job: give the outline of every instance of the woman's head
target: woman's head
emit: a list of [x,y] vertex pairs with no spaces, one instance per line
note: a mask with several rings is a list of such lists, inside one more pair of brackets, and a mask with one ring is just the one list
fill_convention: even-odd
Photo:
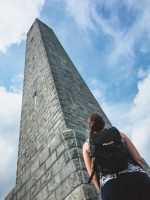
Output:
[[100,131],[104,129],[105,125],[105,123],[102,117],[98,114],[95,113],[91,115],[88,120],[88,125],[90,132],[91,133]]

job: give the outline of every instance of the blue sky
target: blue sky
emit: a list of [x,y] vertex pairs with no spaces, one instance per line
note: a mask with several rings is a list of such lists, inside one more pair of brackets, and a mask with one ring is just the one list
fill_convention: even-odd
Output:
[[[26,34],[32,24],[37,17],[42,21],[52,28],[65,49],[103,109],[113,124],[128,135],[137,147],[141,154],[146,160],[150,164],[149,148],[150,144],[150,129],[149,125],[150,121],[150,105],[149,107],[150,97],[149,91],[150,85],[150,27],[149,23],[150,17],[150,2],[147,0],[140,1],[136,0],[104,0],[38,0],[35,2],[31,0],[19,2],[15,0],[12,2],[3,2],[0,11],[0,108],[0,177],[2,177],[0,181],[0,200],[15,185],[15,176],[17,157],[17,152],[22,91],[25,51],[25,46]],[[12,169],[10,170],[10,164]]]

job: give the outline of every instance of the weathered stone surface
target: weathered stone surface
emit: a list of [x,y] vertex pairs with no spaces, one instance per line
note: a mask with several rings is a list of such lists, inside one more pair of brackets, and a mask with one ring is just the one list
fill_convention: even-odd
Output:
[[70,181],[70,179],[68,179],[63,183],[62,184],[56,191],[56,199],[63,200],[72,190],[72,185]]
[[[31,199],[30,192],[28,192],[28,194],[27,192],[23,198],[26,200],[30,200]],[[22,200],[22,199],[21,198],[21,200]]]
[[7,196],[6,200],[11,200],[13,196],[13,191],[9,192],[9,194]]
[[53,152],[58,146],[59,145],[60,145],[62,141],[60,139],[59,135],[55,135],[49,143],[49,147],[51,152]]
[[46,170],[46,173],[42,176],[40,180],[41,182],[41,187],[43,187],[48,184],[48,183],[53,177],[53,168],[48,168],[50,169]]
[[48,188],[49,194],[51,194],[60,186],[61,182],[61,178],[60,174],[57,174],[48,184]]
[[56,200],[56,196],[55,191],[54,193],[50,195],[47,199],[48,200]]
[[30,178],[31,176],[31,172],[29,168],[28,168],[24,174],[22,176],[22,185],[26,183]]
[[28,192],[36,182],[36,177],[34,176],[32,176],[30,180],[29,178],[29,180],[26,184],[25,186],[26,188],[26,192]]
[[46,160],[46,169],[47,169],[52,166],[52,164],[56,161],[57,157],[56,152],[55,150],[50,157]]
[[71,184],[72,182],[72,188],[74,189],[78,186],[84,182],[82,176],[82,171],[78,171],[74,172],[72,175],[71,173],[70,180]]
[[36,172],[35,176],[37,180],[45,173],[46,173],[46,167],[45,162],[44,164],[40,166],[38,170]]
[[15,195],[19,190],[20,188],[21,190],[22,185],[22,181],[18,182],[13,190],[13,195]]
[[16,195],[11,196],[11,198],[10,198],[9,194],[5,199],[6,200],[17,200],[17,199]]
[[46,148],[42,150],[39,154],[39,159],[40,165],[47,160],[47,159],[50,155],[49,148]]
[[32,161],[31,170],[31,175],[32,175],[38,170],[40,165],[38,156],[37,158],[36,158]]
[[58,159],[57,160],[52,167],[53,169],[53,176],[55,176],[61,169],[65,167],[66,163],[65,158],[65,156],[63,155]]
[[37,182],[36,180],[36,182],[31,188],[31,199],[35,197],[35,196],[41,189],[41,183],[39,179]]
[[38,200],[46,200],[48,196],[48,190],[46,185],[37,195],[36,198]]
[[84,200],[97,200],[97,193],[93,187],[92,190],[90,186],[90,189],[88,185],[83,185],[78,187],[74,190],[73,191],[73,192],[68,195],[65,199],[66,200],[79,200],[77,199]]
[[58,145],[56,152],[58,158],[59,157],[64,153],[65,149],[65,144],[63,143],[61,143],[59,147]]
[[20,189],[17,193],[17,200],[21,200],[25,194],[25,187],[24,186],[21,188]]

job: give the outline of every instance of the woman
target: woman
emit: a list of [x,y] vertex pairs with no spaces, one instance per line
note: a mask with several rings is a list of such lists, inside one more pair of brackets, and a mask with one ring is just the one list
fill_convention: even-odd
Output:
[[[93,183],[97,190],[101,189],[102,199],[105,200],[150,200],[150,179],[144,169],[144,162],[136,148],[131,141],[125,134],[121,133],[120,134],[122,138],[126,144],[128,151],[132,158],[135,162],[130,162],[128,163],[128,167],[127,169],[120,172],[118,176],[115,175],[117,174],[108,174],[104,176],[101,172],[100,175],[100,180],[97,179],[96,172],[94,175],[92,179],[92,183]],[[88,122],[88,127],[91,135],[95,132],[99,132],[103,130],[105,126],[105,123],[103,119],[100,115],[96,114],[93,114],[89,117]],[[84,143],[83,148],[83,156],[86,168],[89,175],[90,176],[91,175],[93,170],[92,163],[93,161],[90,155],[90,148],[89,139]]]

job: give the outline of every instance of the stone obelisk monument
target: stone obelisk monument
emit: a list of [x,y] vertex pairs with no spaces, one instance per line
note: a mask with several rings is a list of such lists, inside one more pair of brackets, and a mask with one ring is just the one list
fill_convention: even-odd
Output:
[[97,193],[92,185],[87,184],[88,177],[83,160],[82,153],[82,145],[88,136],[87,129],[87,119],[90,114],[95,112],[101,114],[104,118],[108,127],[112,126],[87,86],[72,62],[60,43],[52,30],[37,18],[29,31],[27,37],[27,41],[25,63],[24,81],[20,131],[16,181],[16,185],[12,191],[7,195],[6,200],[92,200],[97,199]]

